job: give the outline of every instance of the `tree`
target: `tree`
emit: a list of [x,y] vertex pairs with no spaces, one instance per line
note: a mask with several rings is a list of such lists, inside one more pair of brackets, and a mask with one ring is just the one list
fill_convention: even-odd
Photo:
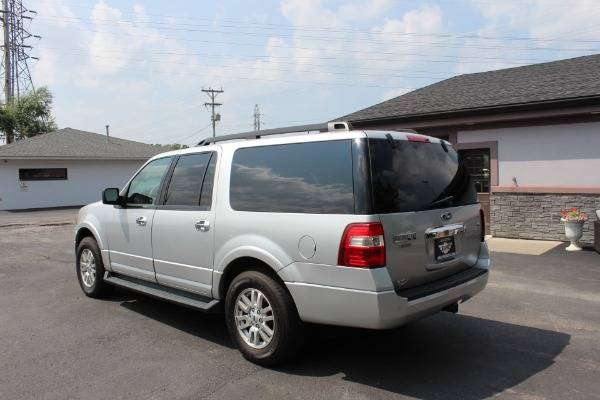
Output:
[[57,129],[56,124],[52,115],[52,106],[53,98],[51,92],[45,87],[40,87],[26,94],[13,104],[6,105],[0,109],[0,129],[4,135],[7,143],[33,136],[50,132]]

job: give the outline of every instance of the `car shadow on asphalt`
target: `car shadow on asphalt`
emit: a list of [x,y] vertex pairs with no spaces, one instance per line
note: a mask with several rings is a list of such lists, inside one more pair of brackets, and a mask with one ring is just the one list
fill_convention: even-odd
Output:
[[229,337],[224,318],[222,314],[212,314],[206,313],[134,293],[118,290],[118,298],[122,307],[187,333],[213,342],[219,345],[231,348],[235,348]]
[[[345,380],[420,399],[483,399],[510,389],[551,366],[556,358],[570,342],[570,335],[558,332],[465,315],[442,313],[394,330],[379,331],[311,325],[307,326],[307,340],[301,357],[286,365],[272,368],[276,371],[292,375],[320,377],[342,374]],[[133,294],[120,304],[127,309],[219,345],[232,348],[223,316],[219,314],[208,314],[140,295]]]
[[398,329],[383,331],[373,331],[327,327],[313,327],[303,358],[297,362],[277,369],[285,373],[317,377],[343,373],[343,379],[395,393],[421,399],[481,399],[490,397],[513,387],[551,366],[556,358],[570,342],[570,335],[562,333],[475,317],[442,313]]

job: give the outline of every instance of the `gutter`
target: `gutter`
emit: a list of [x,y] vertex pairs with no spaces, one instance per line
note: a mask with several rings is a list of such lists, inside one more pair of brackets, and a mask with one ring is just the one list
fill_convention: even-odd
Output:
[[600,94],[594,96],[578,97],[566,99],[551,100],[538,102],[518,103],[503,105],[445,111],[417,114],[412,114],[379,118],[357,119],[348,119],[354,126],[359,127],[363,125],[390,123],[404,121],[427,120],[432,120],[446,118],[452,118],[474,116],[490,114],[506,113],[518,111],[525,111],[548,110],[552,109],[573,107],[589,105],[593,106],[597,106],[600,112]]

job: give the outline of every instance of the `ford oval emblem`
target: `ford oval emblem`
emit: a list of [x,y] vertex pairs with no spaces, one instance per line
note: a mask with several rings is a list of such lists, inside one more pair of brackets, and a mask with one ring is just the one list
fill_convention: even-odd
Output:
[[443,222],[447,222],[452,219],[452,215],[453,216],[451,212],[446,212],[441,215],[441,219]]

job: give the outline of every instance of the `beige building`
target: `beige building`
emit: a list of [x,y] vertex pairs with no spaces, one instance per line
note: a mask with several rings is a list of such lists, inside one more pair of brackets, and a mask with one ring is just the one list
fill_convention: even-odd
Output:
[[[594,209],[600,209],[600,54],[559,61],[473,74],[460,75],[411,92],[340,118],[351,121],[356,128],[376,128],[387,129],[412,128],[422,133],[447,139],[457,148],[466,162],[478,189],[480,200],[486,211],[490,234],[501,237],[564,240],[564,232],[560,220],[560,209],[568,207],[579,207],[590,214],[590,221],[595,220]],[[584,242],[592,242],[593,224],[589,221],[584,228]]]

